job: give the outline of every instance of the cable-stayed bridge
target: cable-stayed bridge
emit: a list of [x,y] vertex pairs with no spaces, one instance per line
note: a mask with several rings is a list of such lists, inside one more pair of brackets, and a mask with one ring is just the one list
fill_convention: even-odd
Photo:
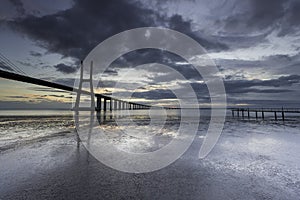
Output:
[[1,78],[28,83],[62,90],[72,92],[76,92],[77,96],[75,106],[76,107],[72,109],[83,110],[93,110],[94,108],[90,107],[86,108],[79,108],[79,104],[78,97],[80,94],[89,95],[91,96],[92,104],[93,106],[94,96],[97,100],[95,104],[95,109],[96,111],[119,110],[130,109],[128,110],[144,109],[148,109],[153,106],[151,106],[123,100],[112,97],[97,93],[93,93],[92,82],[92,72],[91,70],[89,82],[91,83],[90,91],[82,90],[82,82],[87,81],[87,79],[83,79],[83,67],[81,64],[81,75],[80,79],[79,88],[75,88],[68,86],[36,78],[28,76],[24,71],[13,63],[7,58],[2,54],[0,52],[0,76]]

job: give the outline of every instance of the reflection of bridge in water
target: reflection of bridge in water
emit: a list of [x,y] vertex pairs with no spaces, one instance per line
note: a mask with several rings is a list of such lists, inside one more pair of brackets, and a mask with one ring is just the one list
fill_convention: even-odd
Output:
[[[39,79],[28,76],[21,70],[7,59],[0,53],[0,77],[3,78],[22,82],[58,89],[66,91],[75,92],[77,93],[77,99],[80,94],[88,95],[97,99],[95,109],[97,111],[118,110],[122,110],[129,109],[127,110],[148,109],[154,106],[152,106],[123,100],[101,94],[94,93],[91,87],[91,91],[82,90],[82,82],[89,81],[92,87],[92,69],[91,67],[90,79],[83,79],[83,67],[81,67],[81,78],[79,84],[80,88],[75,88],[68,86]],[[91,107],[83,108],[79,108],[79,102],[76,101],[75,105],[75,109],[84,110],[91,110]],[[94,98],[91,98],[92,106],[93,104]]]

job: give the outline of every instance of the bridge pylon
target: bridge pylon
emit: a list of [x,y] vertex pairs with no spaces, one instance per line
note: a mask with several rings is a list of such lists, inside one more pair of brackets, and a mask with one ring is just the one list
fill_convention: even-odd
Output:
[[[90,68],[90,75],[88,79],[84,79],[83,76],[83,63],[81,60],[80,70],[80,74],[79,87],[77,93],[75,105],[73,109],[75,111],[95,111],[95,98],[93,86],[93,77],[92,79],[93,71],[93,61],[91,61]],[[90,87],[90,91],[91,103],[90,107],[80,107],[80,98],[83,90],[82,89],[83,84],[84,82],[88,82]]]

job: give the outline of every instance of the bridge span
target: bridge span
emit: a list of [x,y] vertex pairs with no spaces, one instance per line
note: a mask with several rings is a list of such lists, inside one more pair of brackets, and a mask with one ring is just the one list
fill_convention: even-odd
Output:
[[[153,106],[140,104],[138,103],[121,100],[119,99],[104,95],[95,93],[94,96],[95,96],[97,100],[95,108],[96,111],[119,110],[127,109],[131,110],[142,109],[148,109]],[[81,94],[90,95],[92,95],[92,93],[88,91],[82,90],[68,86],[39,79],[15,73],[10,72],[0,69],[0,77],[3,78],[11,80],[23,82],[37,85],[42,86],[58,89],[71,92],[81,92]]]

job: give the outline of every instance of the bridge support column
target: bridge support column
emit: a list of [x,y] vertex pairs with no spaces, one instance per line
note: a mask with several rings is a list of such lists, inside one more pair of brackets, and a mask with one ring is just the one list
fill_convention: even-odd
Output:
[[117,110],[117,100],[115,98],[114,103],[114,110]]
[[104,98],[104,102],[103,107],[104,112],[108,111],[107,110],[107,100],[108,99]]
[[110,99],[110,111],[112,111],[112,99]]
[[96,111],[101,111],[101,100],[102,98],[98,96],[97,97],[97,104]]
[[121,101],[118,101],[118,110],[119,110],[123,109],[121,107]]
[[277,120],[277,112],[275,110],[274,114],[276,122]]

